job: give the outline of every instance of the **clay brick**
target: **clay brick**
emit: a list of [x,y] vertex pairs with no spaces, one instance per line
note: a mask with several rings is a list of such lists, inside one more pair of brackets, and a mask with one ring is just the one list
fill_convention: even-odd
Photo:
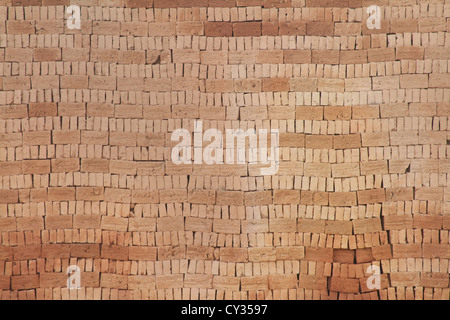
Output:
[[345,79],[345,91],[359,91],[357,92],[366,91],[371,91],[372,89],[372,83],[370,78],[353,78],[349,79]]
[[295,232],[297,228],[297,223],[295,219],[279,218],[269,219],[269,231],[272,232]]
[[301,191],[301,204],[312,205],[328,205],[328,194],[327,192],[319,191]]
[[129,258],[130,260],[149,261],[156,261],[157,257],[157,248],[155,247],[142,247],[133,246],[129,247]]
[[52,188],[48,188],[48,200],[51,201],[74,201],[75,199],[75,188],[73,187],[56,187]]
[[[400,84],[399,76],[385,76],[381,77],[372,77],[372,89],[375,90],[379,90],[398,89],[399,87],[399,82]],[[402,106],[402,104],[391,104],[391,106],[396,105]],[[387,107],[386,105],[382,105],[381,107],[382,109]],[[387,116],[382,116],[385,117]]]
[[350,134],[348,135],[344,135],[334,136],[333,139],[333,148],[336,149],[343,149],[360,148],[361,146],[361,135],[359,134]]
[[9,34],[19,34],[17,35],[26,34],[34,34],[35,32],[35,25],[34,21],[28,21],[24,20],[26,21],[6,21],[6,26],[8,35]]
[[332,164],[332,176],[336,178],[344,178],[348,177],[359,176],[359,163],[342,163],[338,164]]
[[81,136],[80,131],[66,130],[62,130],[58,131],[53,131],[52,134],[52,140],[53,144],[80,144],[81,138]]
[[[310,50],[285,50],[283,51],[284,59],[284,63],[292,64],[296,64],[311,63],[312,59],[312,51]],[[306,81],[312,81],[309,79],[302,79]],[[294,79],[297,81],[302,81],[299,79]],[[304,90],[307,91],[309,90]]]
[[239,248],[221,247],[219,253],[220,251],[220,261],[227,262],[239,263],[240,262],[248,262],[248,253],[246,248]]
[[262,91],[289,91],[290,89],[289,79],[287,78],[267,78],[269,79],[264,78],[262,82]]
[[61,75],[61,80],[60,85],[62,89],[87,89],[89,80],[88,76],[70,75],[63,75],[62,77]]
[[279,34],[279,23],[277,22],[269,22],[263,21],[262,24],[262,35],[265,36],[278,36]]
[[231,234],[239,234],[240,232],[240,221],[236,220],[214,219],[213,224],[213,232]]
[[439,272],[441,273],[433,272],[421,272],[420,277],[419,286],[427,288],[427,287],[432,288],[435,290],[438,288],[448,288],[449,286],[449,276],[447,272]]
[[42,145],[46,145],[51,144],[51,137],[50,132],[24,132],[23,135],[23,146]]
[[316,290],[326,291],[327,289],[327,277],[322,276],[318,275],[301,275],[299,281],[299,287],[302,288]]
[[310,36],[333,36],[334,34],[334,26],[335,26],[333,22],[326,22],[322,21],[320,22],[307,22],[306,25],[306,34]]
[[38,62],[47,61],[60,61],[62,56],[61,49],[59,48],[35,48],[34,50],[33,48],[34,61],[40,61]]
[[364,219],[354,220],[353,223],[354,234],[362,234],[380,232],[382,231],[381,222],[380,218],[371,218],[367,219]]
[[[117,231],[121,231],[124,232],[128,230],[128,219],[119,217],[106,216],[102,216],[101,221],[101,228],[105,230]],[[106,189],[105,192],[105,199],[106,197],[106,191],[111,189]]]
[[[324,115],[324,107],[318,106],[312,106],[314,107],[306,106],[297,106],[296,109],[296,119],[299,120],[322,120]],[[311,139],[310,142],[314,142],[314,138]],[[324,140],[326,140],[325,137]]]
[[[102,30],[102,31],[107,32],[115,32],[112,34],[116,35],[118,34],[126,36],[135,36],[146,37],[148,33],[148,23],[146,22],[140,22],[134,21],[132,22],[120,22],[119,31],[117,30],[117,26],[113,24],[112,28],[107,31],[106,30]],[[95,23],[94,21],[94,25],[95,27]]]
[[90,52],[89,48],[62,48],[62,57],[63,61],[68,62],[78,62],[89,61],[90,53]]
[[[24,48],[6,48],[5,51],[5,55],[4,59],[5,61],[14,62],[29,62],[33,61],[33,51],[32,49]],[[22,21],[18,21],[16,22],[22,23]]]
[[190,203],[199,204],[215,204],[216,196],[216,192],[212,190],[189,190],[188,195],[188,200]]
[[443,195],[444,195],[442,187],[419,187],[415,189],[415,200],[440,201],[443,201]]
[[[0,176],[7,176],[18,175],[22,174],[22,166],[21,162],[15,161],[17,162],[3,161],[1,162],[0,163]],[[0,135],[0,140],[2,137],[2,135]]]
[[261,90],[261,79],[237,79],[235,80],[234,81],[234,91],[237,92],[260,92]]
[[304,258],[305,252],[305,248],[301,246],[291,246],[287,247],[277,247],[276,250],[276,261],[285,260],[301,260]]
[[418,19],[391,19],[390,22],[390,33],[400,33],[409,32],[413,33],[418,31]]
[[40,117],[53,116],[57,116],[57,104],[55,103],[43,102],[45,103],[30,103],[29,106],[29,112],[28,112],[30,117]]
[[130,203],[131,201],[131,190],[127,189],[107,188],[105,188],[104,195],[104,200],[107,201],[119,203]]
[[390,137],[391,145],[413,145],[418,144],[419,140],[418,131],[392,131],[389,133]]
[[153,7],[153,0],[125,0],[125,3],[126,7],[131,8],[149,8]]
[[284,146],[292,147],[303,148],[305,144],[305,135],[301,134],[291,133],[280,133],[279,141],[279,145],[283,147]]
[[109,160],[103,159],[81,159],[81,172],[90,172],[105,173],[109,172]]
[[334,32],[336,36],[356,36],[361,35],[361,23],[335,23],[334,28],[335,26],[335,30]]
[[341,50],[339,53],[339,63],[342,64],[363,64],[368,62],[368,55],[367,50]]
[[377,246],[372,247],[372,256],[373,256],[375,260],[385,260],[392,259],[392,249],[390,244],[385,245]]
[[10,282],[11,284],[10,276],[1,275],[0,278],[0,290],[10,290]]
[[[45,219],[45,229],[50,229],[48,230],[55,229],[71,229],[73,225],[72,220],[72,216],[65,216],[60,215],[56,216],[46,216]],[[71,199],[65,199],[64,201],[73,200]],[[49,199],[50,197],[50,189],[49,191]]]
[[38,259],[41,255],[41,246],[39,245],[20,245],[13,248],[13,252],[14,260],[29,260]]
[[243,205],[244,203],[244,195],[242,192],[238,191],[217,191],[217,195],[216,204],[219,205]]
[[[100,227],[101,220],[101,216],[97,215],[83,215],[75,214],[73,218],[73,227],[76,229],[96,229]],[[83,187],[92,189],[97,187]],[[77,187],[77,192],[81,188]],[[78,195],[77,198],[78,200]],[[90,199],[85,199],[88,200]]]
[[449,50],[445,49],[447,48],[440,47],[434,46],[436,47],[426,47],[425,50],[425,60],[448,60],[450,56]]
[[362,142],[362,146],[365,147],[384,146],[388,146],[389,144],[389,132],[375,132],[371,133],[363,133],[361,134]]
[[245,195],[245,205],[248,206],[264,205],[271,204],[272,202],[272,192],[270,191],[258,191],[254,192],[246,192]]
[[40,273],[39,278],[39,287],[42,288],[49,288],[60,287],[64,288],[68,285],[67,284],[68,275],[64,273]]
[[327,220],[329,221],[325,221],[325,233],[328,234],[339,234],[343,235],[347,234],[351,235],[352,233],[352,222],[350,221],[335,221]]
[[276,248],[266,247],[264,248],[249,248],[248,251],[248,260],[251,262],[263,262],[276,261]]
[[422,245],[423,249],[423,258],[436,259],[436,258],[441,259],[449,259],[450,257],[450,248],[448,245],[444,244],[429,244],[425,243]]
[[114,117],[114,106],[106,103],[88,103],[86,108],[87,112],[87,116],[100,117]]
[[268,275],[264,275],[266,276],[253,276],[241,277],[241,290],[266,290],[269,288]]
[[312,50],[311,61],[314,64],[339,64],[339,50]]
[[413,227],[413,219],[411,215],[404,215],[396,216],[390,215],[384,217],[383,225],[385,230],[395,230],[412,229]]
[[128,251],[129,247],[127,246],[115,245],[103,245],[105,244],[101,245],[101,257],[102,259],[121,260],[128,260]]
[[233,23],[233,36],[236,37],[260,36],[262,35],[262,29],[261,22],[237,22]]
[[448,88],[450,81],[450,75],[448,74],[430,74],[429,77],[429,87],[432,88]]
[[300,192],[297,190],[274,190],[273,199],[274,197],[274,204],[296,204],[300,203]]
[[136,146],[137,141],[137,137],[136,133],[122,132],[110,132],[110,142],[109,140],[110,145],[121,146]]
[[125,290],[128,289],[128,275],[113,274],[107,273],[103,273],[101,274],[100,283],[100,287],[105,288],[117,289],[121,289]]
[[210,37],[231,37],[233,34],[233,24],[230,22],[205,22],[204,31],[205,36]]
[[411,47],[397,47],[395,48],[396,52],[396,59],[399,60],[423,60],[424,56],[424,48],[422,47],[415,47],[409,46]]
[[422,251],[421,244],[419,243],[412,243],[408,244],[394,244],[392,245],[393,251],[393,258],[418,258],[422,256]]
[[333,147],[333,137],[330,135],[306,135],[305,138],[305,148],[318,149],[332,149]]
[[209,64],[216,65],[223,65],[227,64],[228,58],[228,53],[224,51],[202,51],[201,54],[201,63],[209,65]]
[[365,263],[374,261],[374,259],[372,255],[372,251],[371,248],[366,248],[362,249],[357,249],[356,252],[356,263]]
[[3,78],[3,90],[7,91],[8,90],[29,90],[31,87],[30,77],[26,76],[9,76]]
[[137,170],[136,169],[136,163],[131,161],[114,160],[110,160],[109,165],[109,172],[117,174],[124,174],[135,175]]
[[71,245],[69,244],[43,244],[42,247],[41,256],[42,258],[53,259],[59,259],[70,258],[70,249]]
[[332,263],[333,261],[333,249],[327,248],[320,248],[306,247],[305,250],[305,258],[303,258],[307,261],[314,261],[327,262]]
[[20,217],[16,219],[17,225],[17,231],[39,231],[43,229],[44,229],[44,221],[42,217]]
[[333,251],[333,262],[336,262],[344,264],[353,264],[355,261],[355,250],[335,249]]
[[203,274],[186,274],[184,280],[184,287],[187,288],[194,288],[207,289],[211,288],[212,285],[213,275]]
[[405,75],[400,75],[400,88],[405,89],[426,88],[428,87],[428,75],[426,74],[403,74]]
[[363,204],[380,203],[385,201],[385,193],[384,189],[374,189],[370,190],[361,190],[357,192],[358,196],[358,204]]
[[333,192],[329,194],[329,200],[330,206],[353,206],[357,204],[356,192]]
[[38,288],[39,286],[39,276],[36,274],[32,275],[21,275],[11,276],[11,289],[14,290],[24,290]]
[[286,289],[296,289],[297,287],[298,279],[297,281],[297,276],[294,274],[286,274],[288,275],[280,274],[272,274],[268,276],[269,284],[269,289],[273,290]]
[[196,50],[189,49],[185,49],[183,50],[173,50],[173,63],[200,63],[200,51]]
[[8,204],[13,203],[18,203],[19,199],[19,194],[17,190],[0,190],[0,203]]
[[[306,35],[307,33],[307,26],[305,22],[301,21],[291,21],[286,23],[282,22],[281,21],[278,25],[278,34],[274,34],[277,35]],[[264,35],[268,34],[263,32],[263,36]]]
[[344,79],[335,79],[328,78],[324,79],[318,79],[317,85],[318,91],[337,92],[344,92]]
[[[390,189],[386,189],[386,201],[410,201],[414,199],[414,193],[413,188],[388,188]],[[388,171],[391,172],[391,171],[392,170]]]
[[240,278],[235,277],[231,276],[213,276],[212,285],[212,289],[227,290],[238,291],[240,287]]
[[22,162],[22,172],[25,174],[46,174],[50,173],[50,160],[25,160],[23,161]]
[[[3,261],[7,262],[13,260],[13,247],[2,246],[1,248],[0,246],[0,260]],[[8,218],[1,218],[0,221],[0,230],[3,231],[9,231],[7,230],[3,230],[1,229],[2,223],[4,219],[10,219]],[[15,221],[15,219],[11,217],[14,221]],[[15,229],[14,227],[14,229],[13,232]]]
[[388,165],[386,160],[378,160],[374,161],[362,162],[360,163],[361,169],[361,175],[382,174],[387,174],[388,172]]
[[[353,106],[352,109],[352,119],[364,119],[379,118],[380,111],[379,110],[379,106],[377,105],[374,105],[370,106]],[[361,90],[357,90],[355,91],[359,91]]]
[[325,222],[324,220],[306,219],[298,219],[298,224],[297,229],[298,232],[307,233],[324,233],[325,227]]
[[187,191],[183,189],[184,190],[161,190],[159,191],[160,197],[160,203],[169,203],[182,202],[186,202],[187,200]]
[[32,76],[31,79],[32,89],[38,89],[36,90],[45,89],[59,89],[59,76],[47,75],[43,75],[39,76]]
[[447,22],[445,17],[440,18],[436,17],[437,18],[419,18],[419,30],[417,30],[421,33],[435,32],[444,31],[448,31],[447,28]]
[[378,62],[391,61],[395,60],[395,49],[393,48],[370,48],[366,51],[368,51],[368,62]]
[[172,275],[157,275],[156,278],[156,288],[159,289],[181,288],[183,287],[183,275],[181,274],[174,274]]
[[442,228],[443,224],[443,218],[442,216],[422,215],[416,215],[416,213],[413,217],[413,225],[415,229],[436,229],[438,230]]
[[263,4],[264,8],[288,8],[292,6],[292,0],[264,0]]
[[98,244],[71,244],[71,257],[80,258],[98,258],[100,255],[100,245]]
[[390,273],[390,278],[391,286],[396,287],[409,287],[418,286],[419,284],[419,272],[392,272],[394,273]]

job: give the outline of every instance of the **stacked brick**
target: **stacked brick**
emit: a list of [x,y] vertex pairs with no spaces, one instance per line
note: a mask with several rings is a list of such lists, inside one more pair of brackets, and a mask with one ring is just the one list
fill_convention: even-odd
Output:
[[[0,3],[0,299],[417,299],[449,299],[450,247],[450,35],[450,1],[405,0],[114,0],[100,1],[7,0]],[[262,177],[252,164],[173,164],[171,133],[182,127],[194,133],[194,120],[202,120],[204,129],[277,129],[280,133],[280,168],[276,175]],[[81,30],[67,28],[65,5],[76,4],[81,7]],[[66,269],[73,264],[81,269],[81,289],[68,290]],[[367,29],[367,6],[381,6],[381,29]],[[367,288],[369,265],[381,267],[381,290]]]

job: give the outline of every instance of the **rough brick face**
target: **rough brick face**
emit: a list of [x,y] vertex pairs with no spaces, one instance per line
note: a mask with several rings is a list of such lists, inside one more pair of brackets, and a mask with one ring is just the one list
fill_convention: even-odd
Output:
[[[448,300],[450,292],[449,270],[450,192],[449,174],[450,116],[448,32],[450,28],[448,1],[382,0],[372,2],[364,0],[61,0],[0,0],[0,234],[0,300],[134,299],[209,300],[319,299],[328,300]],[[81,273],[81,290],[67,290],[67,266],[78,265]],[[81,29],[68,29],[66,7],[73,4],[81,7]],[[369,5],[380,5],[382,19],[379,30],[367,27]],[[370,265],[381,267],[381,289],[369,289]],[[235,132],[232,151],[229,133]]]

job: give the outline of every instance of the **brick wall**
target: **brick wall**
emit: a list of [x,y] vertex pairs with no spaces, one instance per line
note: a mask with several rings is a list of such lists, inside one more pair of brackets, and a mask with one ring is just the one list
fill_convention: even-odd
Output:
[[[407,0],[113,0],[103,1],[0,0],[0,299],[401,299],[449,299],[450,245],[450,133],[450,1]],[[202,120],[203,129],[278,129],[280,165],[276,175],[261,176],[253,164],[173,164],[171,133],[182,127],[194,133],[194,120]],[[81,30],[67,28],[65,8],[72,3],[81,7]],[[381,6],[381,29],[367,29],[367,6]],[[366,284],[370,264],[381,267],[381,290],[370,290]],[[75,265],[81,269],[81,289],[68,290],[66,268]]]

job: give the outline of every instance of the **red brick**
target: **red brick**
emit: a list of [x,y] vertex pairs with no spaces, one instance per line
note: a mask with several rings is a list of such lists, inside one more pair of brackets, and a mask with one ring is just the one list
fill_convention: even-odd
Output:
[[12,276],[11,279],[11,289],[14,290],[22,290],[38,288],[39,286],[39,276],[36,274],[32,275],[20,275]]
[[287,78],[264,78],[262,84],[262,91],[277,91],[275,92],[284,91],[288,91],[290,90],[290,86],[289,79]]
[[305,250],[305,260],[310,261],[330,262],[331,264],[333,261],[333,249],[327,248],[320,248],[306,247]]
[[276,22],[262,22],[262,26],[261,24],[262,30],[262,35],[265,36],[278,36],[279,34],[279,24]]
[[306,23],[304,22],[292,21],[290,22],[284,23],[280,23],[278,27],[278,34],[281,35],[306,35]]
[[358,293],[360,288],[358,279],[346,278],[335,277],[331,277],[330,280],[330,291],[348,293]]
[[333,36],[334,34],[334,23],[332,22],[325,22],[321,21],[323,22],[307,22],[306,25],[306,34],[312,36]]

